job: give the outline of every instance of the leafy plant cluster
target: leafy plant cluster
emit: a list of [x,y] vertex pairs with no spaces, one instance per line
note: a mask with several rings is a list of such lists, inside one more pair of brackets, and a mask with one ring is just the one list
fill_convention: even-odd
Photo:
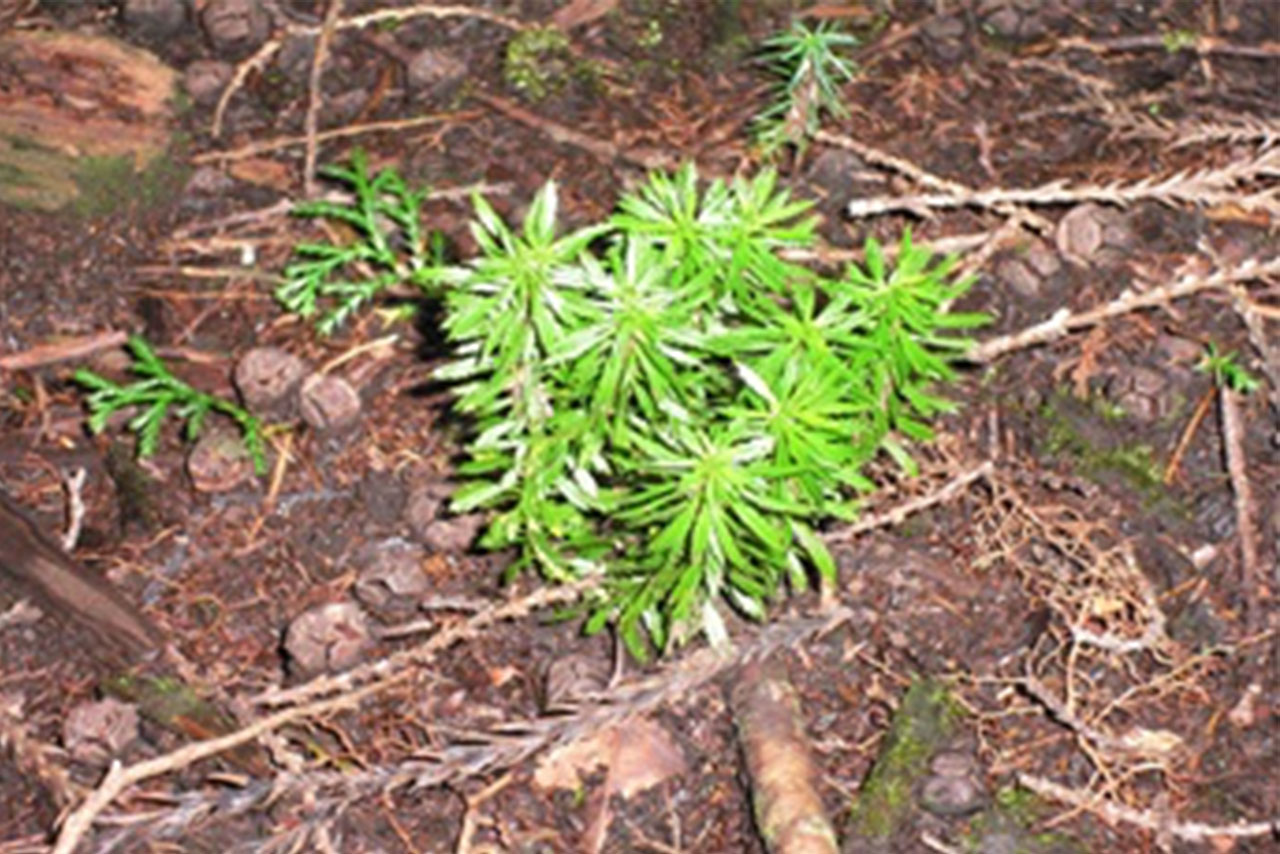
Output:
[[321,200],[300,204],[293,209],[296,216],[321,217],[339,222],[354,232],[353,239],[343,243],[302,243],[295,248],[295,259],[284,271],[284,281],[275,291],[276,298],[288,310],[305,317],[319,315],[316,326],[320,334],[329,335],[391,286],[402,284],[424,286],[430,282],[442,254],[439,232],[424,233],[419,212],[429,190],[412,190],[394,169],[385,169],[370,177],[366,155],[357,149],[349,166],[329,166],[322,170],[322,174],[350,188],[354,195],[350,203]]
[[187,441],[195,440],[209,413],[217,412],[230,417],[239,427],[258,474],[266,473],[266,462],[261,422],[249,412],[231,401],[200,392],[176,377],[143,338],[134,335],[126,343],[134,359],[132,369],[141,379],[127,385],[120,385],[86,369],[76,370],[74,381],[90,390],[87,402],[90,411],[89,426],[93,433],[101,432],[112,415],[122,410],[133,408],[139,409],[126,426],[138,435],[138,456],[145,457],[153,454],[158,446],[161,427],[171,412],[184,422]]
[[953,407],[930,387],[954,377],[950,362],[971,343],[954,332],[984,323],[985,317],[946,310],[971,282],[951,280],[954,258],[937,263],[905,235],[892,264],[876,240],[867,241],[865,262],[831,278],[782,259],[779,250],[812,245],[814,224],[804,203],[778,188],[774,172],[701,186],[692,166],[671,175],[658,173],[623,199],[611,220],[563,234],[557,227],[557,190],[551,182],[536,196],[520,228],[513,228],[478,196],[472,230],[481,253],[467,265],[445,268],[448,335],[457,355],[438,375],[457,384],[457,407],[474,420],[454,510],[494,512],[481,545],[519,551],[513,571],[534,566],[552,580],[604,572],[603,593],[589,606],[588,631],[615,622],[631,651],[643,657],[649,642],[662,650],[691,629],[723,637],[723,606],[758,619],[781,587],[803,588],[816,576],[832,579],[836,568],[817,530],[825,520],[852,518],[857,493],[871,487],[863,468],[882,451],[913,471],[905,441],[931,438],[930,420]]
[[839,117],[848,116],[840,92],[840,85],[853,79],[857,67],[841,55],[839,51],[858,45],[858,39],[840,31],[827,22],[822,22],[812,28],[796,20],[789,30],[776,34],[764,42],[763,62],[779,79],[773,102],[755,120],[756,137],[767,154],[789,144],[803,149],[818,131],[823,112]]

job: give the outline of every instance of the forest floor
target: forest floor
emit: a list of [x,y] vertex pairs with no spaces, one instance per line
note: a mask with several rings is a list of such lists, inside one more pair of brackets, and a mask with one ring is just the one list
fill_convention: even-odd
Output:
[[[770,656],[794,687],[823,805],[846,851],[1274,851],[1280,837],[1280,644],[1276,610],[1280,545],[1280,4],[1264,0],[1113,2],[1106,0],[869,0],[863,3],[480,0],[452,6],[380,0],[330,1],[211,2],[234,26],[153,4],[25,3],[10,27],[109,34],[155,53],[187,87],[166,172],[97,189],[108,204],[52,213],[0,207],[0,484],[53,534],[62,527],[68,471],[86,468],[84,526],[73,554],[139,604],[172,645],[168,663],[232,717],[251,753],[181,753],[209,730],[176,733],[147,717],[123,736],[107,725],[132,710],[102,700],[109,671],[82,632],[30,614],[20,589],[0,592],[0,853],[42,852],[78,833],[80,851],[596,852],[762,852],[731,697],[743,661]],[[565,228],[602,221],[649,170],[694,162],[702,179],[755,175],[765,166],[751,124],[774,96],[758,48],[800,12],[857,36],[842,117],[828,115],[807,148],[774,157],[781,183],[821,215],[819,246],[797,260],[830,270],[861,261],[868,237],[893,247],[906,230],[977,278],[959,308],[991,314],[948,397],[962,404],[917,451],[918,477],[880,465],[858,520],[826,527],[839,578],[826,592],[779,596],[766,623],[732,622],[729,653],[694,638],[655,662],[639,663],[555,613],[575,589],[502,573],[512,556],[474,546],[476,517],[451,518],[444,504],[466,429],[432,372],[446,354],[437,304],[402,288],[324,336],[272,298],[297,244],[350,239],[340,225],[289,214],[291,202],[338,189],[315,171],[359,151],[429,192],[421,217],[452,261],[474,256],[472,191],[517,223],[540,186],[555,179]],[[267,472],[260,478],[201,467],[175,421],[142,461],[121,418],[91,436],[76,367],[127,377],[121,332],[141,335],[193,387],[234,399],[233,370],[252,348],[277,347],[355,392],[354,411],[322,400],[320,419],[355,422],[341,430],[288,414],[267,430]],[[330,662],[346,676],[308,673],[287,635],[304,614]],[[88,812],[111,756],[139,776]],[[1247,394],[1202,365],[1212,348],[1258,381]],[[511,46],[556,19],[565,35],[525,60]],[[587,698],[548,710],[564,672],[589,684]],[[959,803],[933,803],[928,793],[947,775],[964,779]],[[914,739],[921,759],[892,781],[893,750]],[[89,342],[76,360],[21,358]],[[361,27],[347,20],[389,8],[402,14]],[[68,812],[93,826],[58,830]]]

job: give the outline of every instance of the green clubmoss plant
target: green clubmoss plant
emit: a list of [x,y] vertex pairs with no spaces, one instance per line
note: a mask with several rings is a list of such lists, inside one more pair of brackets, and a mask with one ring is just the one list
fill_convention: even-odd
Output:
[[188,442],[195,439],[209,414],[216,412],[231,418],[238,425],[259,476],[267,471],[261,424],[257,418],[234,402],[198,391],[175,376],[142,337],[132,336],[126,344],[134,359],[132,370],[140,379],[127,385],[120,385],[86,369],[76,370],[73,380],[90,390],[87,400],[90,415],[88,424],[92,432],[100,434],[111,416],[120,410],[135,409],[139,410],[127,423],[127,428],[138,435],[138,457],[145,457],[154,453],[158,446],[161,429],[170,412],[185,422],[185,435]]
[[284,269],[284,281],[274,293],[283,307],[304,317],[319,316],[315,327],[323,335],[331,334],[388,288],[401,284],[428,288],[438,265],[439,249],[422,229],[419,212],[428,190],[412,190],[394,169],[385,169],[370,177],[366,155],[357,149],[348,166],[329,166],[321,174],[344,185],[354,194],[350,203],[321,200],[296,205],[294,214],[305,217],[324,217],[347,225],[355,236],[351,241],[340,245],[329,243],[302,243],[295,248],[295,260]]
[[823,113],[841,117],[848,116],[839,87],[854,78],[857,66],[840,55],[840,51],[858,45],[858,39],[840,31],[825,21],[811,28],[797,20],[788,30],[765,40],[762,61],[779,79],[773,102],[755,120],[756,137],[767,154],[788,144],[803,150],[819,129]]
[[531,566],[555,581],[602,573],[600,592],[586,607],[589,632],[613,624],[635,655],[663,649],[695,630],[723,642],[725,607],[759,620],[784,588],[803,589],[816,578],[833,579],[836,567],[818,531],[827,520],[853,518],[857,492],[871,488],[865,465],[882,452],[913,471],[908,442],[930,438],[933,417],[954,407],[932,387],[955,377],[950,363],[972,343],[955,333],[986,321],[982,315],[947,312],[971,281],[953,281],[954,258],[936,262],[905,235],[892,265],[874,239],[866,244],[866,261],[830,278],[784,259],[779,250],[812,245],[814,222],[805,203],[778,189],[774,172],[702,185],[691,166],[671,175],[658,173],[623,199],[609,221],[562,234],[557,226],[555,184],[548,183],[535,198],[521,226],[514,229],[478,196],[472,228],[481,255],[469,263],[440,271],[447,284],[445,329],[457,356],[437,374],[456,385],[457,406],[473,423],[453,507],[460,512],[485,509],[493,514],[480,545],[518,551],[512,572]]

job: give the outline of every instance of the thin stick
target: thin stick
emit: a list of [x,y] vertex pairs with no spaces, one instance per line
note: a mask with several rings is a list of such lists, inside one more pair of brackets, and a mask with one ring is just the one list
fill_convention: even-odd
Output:
[[342,0],[329,0],[322,28],[317,37],[309,78],[309,100],[304,122],[305,144],[304,175],[304,193],[307,198],[314,198],[317,193],[315,174],[317,154],[317,126],[319,113],[323,102],[322,81],[324,67],[328,59],[330,45],[337,21],[343,6]]
[[1110,823],[1127,823],[1155,832],[1165,832],[1188,842],[1202,842],[1215,838],[1241,838],[1260,837],[1280,832],[1280,817],[1266,821],[1248,822],[1226,825],[1210,825],[1199,822],[1169,822],[1162,816],[1114,802],[1100,799],[1092,793],[1083,792],[1031,774],[1018,773],[1018,783],[1036,794],[1094,813]]
[[1086,328],[1108,319],[1142,309],[1157,307],[1204,290],[1222,288],[1268,276],[1280,275],[1280,255],[1266,260],[1248,259],[1235,266],[1222,268],[1209,275],[1187,273],[1167,285],[1139,292],[1127,289],[1112,302],[1083,312],[1075,313],[1062,308],[1047,320],[1016,333],[989,340],[970,351],[964,358],[975,363],[987,363],[1006,353],[1054,341],[1077,329]]
[[1241,554],[1241,588],[1246,604],[1245,623],[1247,632],[1254,632],[1259,615],[1257,605],[1257,585],[1262,581],[1257,546],[1257,533],[1253,522],[1255,506],[1247,473],[1248,462],[1244,450],[1244,430],[1240,410],[1241,394],[1223,384],[1219,394],[1223,438],[1228,471],[1234,495]]
[[925,495],[910,500],[883,513],[863,518],[856,522],[838,529],[823,537],[828,544],[851,541],[858,535],[867,531],[899,524],[911,515],[933,506],[950,500],[977,480],[989,477],[994,470],[994,463],[988,460],[954,478],[938,489]]
[[1172,485],[1182,460],[1201,422],[1208,412],[1213,402],[1216,390],[1211,387],[1202,395],[1185,427],[1164,471],[1162,481],[1166,485]]
[[23,352],[0,356],[0,370],[18,371],[39,367],[60,362],[81,359],[99,352],[121,346],[126,342],[128,337],[125,332],[112,330],[49,344],[39,345]]
[[[316,132],[315,137],[317,142],[381,132],[405,130],[429,124],[473,118],[480,115],[479,111],[436,113],[404,119],[376,121]],[[253,143],[237,149],[206,152],[191,158],[193,164],[200,165],[246,159],[265,153],[305,145],[308,138],[304,135],[283,137]]]

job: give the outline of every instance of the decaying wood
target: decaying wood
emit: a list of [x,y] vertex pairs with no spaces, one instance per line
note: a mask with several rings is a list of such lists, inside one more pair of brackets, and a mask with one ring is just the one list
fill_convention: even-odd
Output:
[[0,170],[8,174],[0,184],[0,202],[51,210],[59,209],[78,197],[77,177],[87,158],[128,158],[139,172],[162,154],[169,143],[170,102],[176,85],[176,73],[147,52],[102,36],[65,32],[14,31],[0,35],[0,77],[9,83],[0,87]]
[[49,540],[12,500],[0,491],[0,574],[18,585],[23,592],[29,591],[54,616],[70,619],[88,629],[105,643],[94,647],[93,652],[113,664],[121,663],[122,657],[138,657],[157,650],[161,643],[161,635],[145,616],[105,580],[76,563]]
[[801,720],[798,697],[778,659],[772,658],[766,661],[754,660],[743,666],[731,695],[731,702],[752,787],[754,808],[758,828],[771,854],[836,854],[838,847],[835,833],[827,817],[816,785],[818,776]]

